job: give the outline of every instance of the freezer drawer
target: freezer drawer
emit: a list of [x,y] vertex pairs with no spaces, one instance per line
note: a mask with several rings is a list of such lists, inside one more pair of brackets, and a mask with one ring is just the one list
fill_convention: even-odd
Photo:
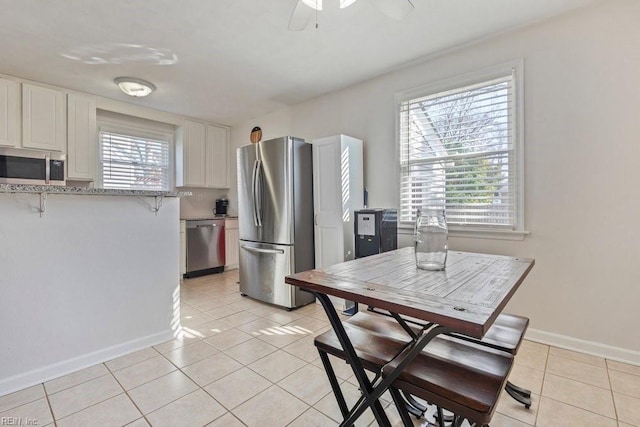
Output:
[[293,286],[286,284],[284,280],[285,276],[295,272],[294,247],[290,245],[277,245],[251,242],[240,240],[240,292],[250,297],[269,303],[288,308],[295,308],[311,302],[315,299],[311,294],[304,292]]

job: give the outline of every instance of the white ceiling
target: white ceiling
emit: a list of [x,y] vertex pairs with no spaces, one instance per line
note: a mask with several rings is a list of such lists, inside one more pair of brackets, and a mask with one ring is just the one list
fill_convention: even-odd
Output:
[[[312,24],[300,32],[287,31],[288,21],[296,0],[0,0],[0,73],[12,75],[229,125],[380,75],[405,63],[448,48],[569,11],[596,0],[413,0],[416,9],[403,21],[396,21],[382,14],[367,0],[360,0],[347,9],[338,9],[338,0],[325,0],[325,10],[318,15],[319,29]],[[157,85],[157,91],[147,98],[135,101],[120,92],[112,80],[120,75],[147,79]]]

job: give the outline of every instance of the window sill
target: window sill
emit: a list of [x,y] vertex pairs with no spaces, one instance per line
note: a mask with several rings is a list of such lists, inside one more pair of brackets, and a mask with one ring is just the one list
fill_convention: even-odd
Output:
[[[529,235],[529,231],[500,230],[494,229],[469,228],[449,228],[448,233],[449,237],[464,238],[494,239],[499,240],[523,241],[525,237]],[[405,225],[398,225],[398,233],[405,235],[413,235],[413,226]]]

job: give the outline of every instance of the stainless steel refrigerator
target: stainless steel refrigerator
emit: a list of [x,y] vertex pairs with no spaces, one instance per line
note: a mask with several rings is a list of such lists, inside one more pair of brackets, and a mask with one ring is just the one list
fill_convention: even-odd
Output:
[[312,147],[301,139],[292,137],[282,137],[237,148],[238,194],[240,253],[239,269],[240,291],[243,295],[291,309],[313,302],[314,296],[284,282],[285,275],[314,268],[312,157]]

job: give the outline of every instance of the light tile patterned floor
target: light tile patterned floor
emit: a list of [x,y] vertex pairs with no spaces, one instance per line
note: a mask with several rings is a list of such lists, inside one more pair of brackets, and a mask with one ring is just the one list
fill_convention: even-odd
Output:
[[[36,419],[39,425],[76,426],[261,426],[334,426],[341,417],[313,343],[313,336],[329,328],[323,309],[314,304],[289,312],[242,297],[238,291],[236,271],[184,281],[181,292],[182,300],[181,313],[184,336],[0,398],[0,420],[7,424],[14,417],[22,417],[23,424]],[[534,396],[532,408],[528,411],[507,396],[502,396],[491,427],[552,426],[628,427],[640,425],[640,368],[587,355],[525,341],[518,355],[511,376],[512,382],[533,390]],[[334,364],[348,402],[355,402],[359,396],[356,382],[348,366],[336,360]],[[402,425],[387,396],[385,403],[394,424]],[[356,425],[376,425],[372,413],[367,413]],[[415,426],[424,426],[427,420],[415,420]]]

